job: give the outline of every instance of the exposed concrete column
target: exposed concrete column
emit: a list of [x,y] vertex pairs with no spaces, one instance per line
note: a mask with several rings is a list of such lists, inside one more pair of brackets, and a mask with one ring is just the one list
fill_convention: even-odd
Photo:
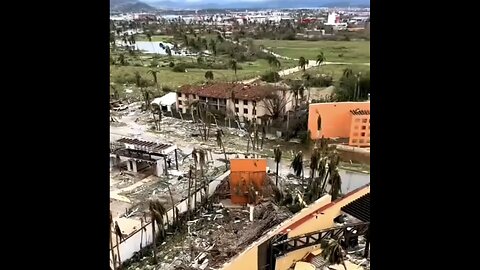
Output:
[[131,160],[127,160],[127,169],[128,171],[132,171],[132,165]]
[[133,172],[137,172],[137,162],[134,160],[132,160],[132,170]]
[[256,207],[252,204],[249,204],[250,212],[250,221],[253,222],[254,218],[254,207]]
[[155,165],[156,171],[156,176],[160,177],[163,173],[163,169],[164,170],[161,162],[158,162],[161,160],[157,160],[156,163],[156,167]]

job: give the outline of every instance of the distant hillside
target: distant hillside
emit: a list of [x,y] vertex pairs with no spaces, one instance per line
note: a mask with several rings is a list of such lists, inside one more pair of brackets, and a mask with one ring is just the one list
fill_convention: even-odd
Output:
[[267,0],[255,2],[241,0],[234,2],[228,2],[222,3],[221,1],[207,0],[200,2],[191,2],[184,0],[175,1],[175,2],[168,0],[150,0],[149,3],[156,8],[171,9],[214,9],[219,8],[223,9],[234,8],[291,8],[314,7],[344,7],[353,6],[369,7],[369,0],[355,0],[345,1],[341,0],[337,1],[331,0],[281,0],[283,1],[275,0]]
[[128,13],[129,12],[147,12],[156,11],[156,8],[153,7],[143,2],[141,2],[134,0],[110,0],[110,9],[111,11],[124,12]]

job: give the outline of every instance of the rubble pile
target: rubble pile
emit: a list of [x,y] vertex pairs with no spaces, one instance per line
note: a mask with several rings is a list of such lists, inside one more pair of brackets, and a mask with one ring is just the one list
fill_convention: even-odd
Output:
[[154,266],[151,259],[151,254],[143,252],[144,257],[129,265],[127,269],[131,270],[140,269],[160,269],[165,270],[188,269],[212,269],[219,268],[226,262],[255,241],[267,231],[292,215],[289,212],[278,207],[271,202],[265,202],[256,206],[254,210],[254,222],[249,221],[249,211],[245,208],[225,208],[220,204],[214,204],[213,209],[197,216],[194,220],[187,222],[187,230],[183,233],[176,233],[173,237],[168,239],[158,247],[158,264]]

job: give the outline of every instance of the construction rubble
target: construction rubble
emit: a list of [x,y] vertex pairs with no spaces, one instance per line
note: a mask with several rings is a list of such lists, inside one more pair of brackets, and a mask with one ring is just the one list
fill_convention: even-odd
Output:
[[258,204],[254,209],[254,218],[253,222],[249,220],[249,212],[248,208],[235,206],[225,207],[220,203],[214,205],[212,210],[204,213],[194,220],[187,222],[187,232],[182,235],[175,235],[162,244],[157,254],[159,261],[156,266],[151,263],[152,256],[145,257],[138,262],[130,264],[127,269],[135,270],[138,269],[160,269],[164,270],[187,269],[215,269],[220,268],[223,264],[243,250],[260,237],[267,231],[291,216],[290,212],[275,205],[274,203],[268,201]]

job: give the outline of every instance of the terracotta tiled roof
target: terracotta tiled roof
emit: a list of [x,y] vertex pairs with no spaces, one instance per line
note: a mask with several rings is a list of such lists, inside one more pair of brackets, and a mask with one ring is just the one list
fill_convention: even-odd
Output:
[[368,110],[361,110],[357,108],[358,109],[352,110],[350,110],[351,114],[356,115],[370,115],[370,111]]
[[283,88],[276,87],[269,85],[240,84],[230,83],[216,83],[214,84],[210,84],[199,86],[184,85],[178,89],[178,93],[179,92],[186,94],[195,94],[199,96],[204,97],[221,98],[226,99],[234,97],[235,99],[248,100],[260,100],[271,94],[275,91],[284,90]]

